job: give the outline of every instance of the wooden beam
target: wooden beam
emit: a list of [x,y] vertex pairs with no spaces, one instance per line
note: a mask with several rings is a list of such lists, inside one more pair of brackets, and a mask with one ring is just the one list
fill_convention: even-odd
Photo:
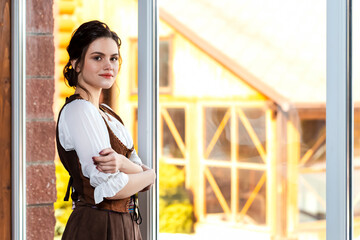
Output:
[[303,165],[306,164],[307,161],[309,161],[315,152],[326,140],[326,131],[323,131],[323,132],[320,136],[316,141],[312,148],[307,151],[301,159],[299,165]]
[[255,199],[256,195],[257,195],[261,188],[264,184],[266,179],[266,173],[265,171],[255,187],[250,196],[246,202],[240,213],[241,218],[243,218],[248,210]]
[[165,108],[161,108],[161,113],[170,130],[170,131],[174,138],[179,148],[182,153],[184,158],[186,157],[186,150],[185,145],[174,123],[168,112]]
[[300,129],[300,122],[299,117],[296,112],[291,113],[287,122],[287,144],[288,148],[287,161],[287,191],[287,200],[286,204],[287,212],[287,232],[294,232],[299,222],[298,220],[299,216],[298,203],[298,183],[299,169],[300,151],[301,137],[299,129]]
[[253,142],[261,157],[264,162],[265,164],[266,162],[266,153],[260,141],[250,123],[244,112],[240,109],[237,109],[238,114],[240,119],[248,133]]
[[205,197],[205,185],[203,169],[201,163],[203,148],[203,143],[202,145],[203,138],[202,131],[203,127],[202,114],[201,108],[198,103],[193,103],[189,105],[188,114],[190,120],[191,118],[191,123],[185,125],[186,129],[186,133],[192,133],[190,134],[185,134],[189,137],[189,141],[187,142],[189,149],[189,172],[185,173],[189,175],[189,186],[192,191],[193,195],[194,203],[194,212],[195,216],[199,222],[203,222],[204,218],[206,206]]
[[208,159],[207,159],[206,160],[206,165],[208,166],[215,167],[230,168],[234,166],[235,167],[239,169],[256,170],[267,170],[267,166],[265,164],[261,163],[256,163],[242,162],[238,162],[234,163],[230,161]]
[[276,114],[276,162],[276,191],[271,194],[276,194],[276,216],[275,231],[274,235],[279,237],[281,239],[287,239],[287,228],[288,224],[287,220],[288,216],[287,199],[287,193],[288,189],[287,178],[288,175],[287,170],[287,157],[288,147],[287,124],[288,118],[287,114],[283,112],[279,107]]
[[174,28],[200,49],[202,50],[222,65],[241,79],[250,86],[257,90],[262,94],[273,100],[275,102],[280,106],[285,109],[288,102],[289,102],[287,98],[278,93],[273,87],[268,85],[253,75],[235,61],[226,55],[221,51],[215,47],[210,44],[206,40],[201,38],[197,33],[192,31],[188,26],[186,26],[180,22],[172,15],[168,13],[163,8],[159,8],[159,15],[161,19]]
[[230,209],[221,191],[216,182],[216,181],[208,168],[208,167],[205,166],[204,169],[204,173],[218,200],[220,204],[220,205],[226,214],[230,215],[231,213]]
[[232,106],[231,109],[231,163],[231,211],[232,221],[235,222],[236,220],[236,216],[238,212],[239,200],[239,180],[238,175],[239,175],[237,166],[238,154],[238,123],[236,113],[235,106]]
[[271,229],[271,233],[274,237],[276,233],[276,223],[277,219],[276,205],[278,197],[276,193],[277,189],[277,185],[276,166],[277,165],[276,148],[278,144],[276,136],[277,129],[276,128],[276,120],[273,110],[267,109],[265,113],[266,142],[267,158],[267,171],[266,194],[266,222],[267,226]]
[[219,126],[216,131],[214,135],[207,148],[206,149],[205,155],[205,159],[208,158],[212,150],[225,127],[230,117],[230,109],[228,109],[219,125]]
[[1,154],[0,163],[0,239],[5,240],[11,240],[11,162],[11,79],[10,68],[11,46],[10,41],[11,37],[10,18],[10,0],[1,0],[0,3],[0,75],[0,130],[0,150]]

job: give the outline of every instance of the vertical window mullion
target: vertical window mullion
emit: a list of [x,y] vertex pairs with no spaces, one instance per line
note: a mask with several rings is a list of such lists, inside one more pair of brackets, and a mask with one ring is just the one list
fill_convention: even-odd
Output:
[[[157,131],[158,99],[158,36],[157,25],[158,19],[157,0],[139,0],[138,5],[138,94],[138,145],[139,155],[144,163],[150,167],[157,169]],[[158,239],[158,218],[157,214],[158,196],[158,184],[154,184],[154,187],[149,191],[139,194],[139,201],[143,222],[140,226],[143,239],[146,240]]]
[[26,105],[25,101],[26,97],[26,1],[20,0],[11,0],[11,40],[12,44],[11,61],[11,75],[12,103],[11,102],[12,115],[12,183],[12,239],[18,240],[22,239],[26,239]]
[[349,18],[349,4],[351,0],[327,0],[327,90],[326,131],[327,139],[326,166],[327,170],[326,177],[326,201],[327,206],[326,227],[327,239],[333,240],[342,239],[352,239],[351,235],[352,231],[351,184],[352,137],[352,102],[351,81],[349,71]]

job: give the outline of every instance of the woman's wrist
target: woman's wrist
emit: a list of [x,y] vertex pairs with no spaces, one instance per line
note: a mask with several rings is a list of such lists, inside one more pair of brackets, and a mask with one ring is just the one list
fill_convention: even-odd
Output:
[[135,163],[126,157],[122,155],[120,155],[119,166],[118,170],[120,171],[128,174],[133,173],[137,173],[142,172],[144,171],[142,167],[137,163]]
[[117,153],[117,168],[119,171],[123,171],[122,170],[124,167],[124,163],[123,159],[124,160],[123,158],[124,156]]

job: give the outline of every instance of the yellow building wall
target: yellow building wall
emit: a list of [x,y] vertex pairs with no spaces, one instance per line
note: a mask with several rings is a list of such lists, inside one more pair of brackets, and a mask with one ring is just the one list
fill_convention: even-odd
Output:
[[[165,37],[172,39],[172,62],[173,96],[176,97],[216,98],[234,100],[252,101],[255,100],[265,100],[266,97],[245,83],[242,79],[231,72],[223,65],[212,58],[170,26],[160,19],[160,38]],[[221,49],[221,46],[216,46],[220,49]]]

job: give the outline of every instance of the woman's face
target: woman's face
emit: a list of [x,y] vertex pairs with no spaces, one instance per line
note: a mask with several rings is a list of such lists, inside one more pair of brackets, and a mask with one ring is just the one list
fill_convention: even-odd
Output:
[[84,58],[82,69],[78,76],[78,82],[81,86],[90,91],[95,90],[102,89],[106,89],[110,88],[113,84],[115,80],[119,70],[119,54],[117,45],[115,41],[111,38],[104,38],[106,37],[97,39],[90,44]]

